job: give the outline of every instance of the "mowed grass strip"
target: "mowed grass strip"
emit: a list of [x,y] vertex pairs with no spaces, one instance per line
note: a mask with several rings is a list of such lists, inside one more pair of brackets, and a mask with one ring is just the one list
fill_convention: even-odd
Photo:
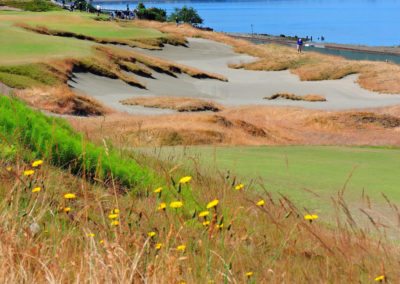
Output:
[[308,146],[270,147],[265,146],[261,147],[193,147],[185,148],[177,147],[163,148],[164,155],[175,156],[178,160],[190,156],[198,157],[201,162],[214,169],[229,170],[247,183],[252,179],[261,178],[268,191],[285,194],[294,200],[307,205],[322,201],[311,200],[316,196],[308,192],[308,189],[321,196],[322,200],[329,201],[329,197],[334,195],[346,185],[346,197],[351,201],[359,201],[364,190],[375,202],[383,201],[382,192],[395,202],[400,202],[400,149],[371,148],[363,147],[338,147]]

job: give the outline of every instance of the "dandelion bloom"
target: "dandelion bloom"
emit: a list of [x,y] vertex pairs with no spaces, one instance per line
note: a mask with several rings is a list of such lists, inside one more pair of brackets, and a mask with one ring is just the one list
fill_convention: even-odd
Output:
[[12,167],[11,166],[7,166],[6,169],[8,172],[12,171]]
[[221,224],[216,224],[216,226],[215,227],[220,230],[223,229],[224,225],[223,223]]
[[256,204],[256,205],[261,207],[265,205],[265,201],[263,200],[259,200]]
[[381,282],[385,280],[385,276],[383,275],[379,275],[381,276],[377,276],[374,280],[377,282]]
[[214,200],[208,203],[206,207],[208,209],[216,207],[218,205],[219,201],[218,199],[214,199]]
[[69,207],[64,207],[63,210],[66,214],[67,213],[71,211],[71,208]]
[[177,248],[178,251],[185,251],[186,249],[186,245],[179,245]]
[[101,240],[100,239],[99,244],[104,244],[105,241],[103,240]]
[[157,235],[156,234],[153,230],[152,232],[148,232],[147,235],[151,238]]
[[161,187],[159,187],[154,190],[152,191],[155,193],[159,193],[164,189]]
[[32,163],[32,167],[36,168],[37,167],[38,167],[43,164],[43,160],[37,160]]
[[159,250],[161,249],[163,245],[161,244],[163,243],[157,243],[155,246],[156,249]]
[[119,214],[120,212],[120,210],[116,208],[116,209],[111,210],[111,214]]
[[114,220],[112,219],[117,219],[119,216],[119,214],[109,214],[108,217],[109,219]]
[[119,221],[115,220],[111,222],[111,226],[118,226],[119,225]]
[[235,190],[240,190],[244,189],[244,184],[239,184],[235,186]]
[[76,197],[77,196],[73,193],[68,193],[64,195],[64,198],[67,199],[75,199]]
[[183,202],[179,201],[173,201],[175,202],[171,202],[169,206],[172,208],[181,208],[183,206]]
[[211,213],[208,211],[203,211],[199,213],[199,217],[205,217],[209,215]]
[[310,215],[312,214],[308,214],[304,216],[305,221],[306,220],[311,221],[315,220],[319,218],[318,215],[314,214]]
[[25,170],[23,174],[25,175],[23,176],[31,176],[36,172],[33,170]]
[[250,278],[251,277],[252,277],[254,273],[251,271],[247,272],[246,271],[246,276]]
[[91,238],[92,238],[96,235],[93,233],[88,233],[87,236]]
[[209,226],[210,222],[211,221],[205,221],[201,224],[204,226]]
[[40,187],[36,187],[32,189],[32,193],[36,193],[41,191],[41,188]]
[[162,202],[162,204],[161,202],[157,208],[157,210],[162,211],[160,210],[165,210],[167,206],[166,203]]
[[190,176],[184,176],[186,177],[182,177],[179,181],[180,184],[185,184],[191,181],[192,177]]

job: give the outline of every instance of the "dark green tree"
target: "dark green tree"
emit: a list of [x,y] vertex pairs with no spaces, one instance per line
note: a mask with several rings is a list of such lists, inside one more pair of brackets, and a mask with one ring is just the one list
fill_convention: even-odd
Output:
[[166,11],[163,9],[153,7],[149,8],[146,8],[144,4],[140,2],[136,8],[136,14],[139,19],[152,20],[163,22],[166,21],[167,17]]
[[183,6],[181,9],[175,8],[175,11],[169,16],[169,20],[171,21],[175,21],[179,22],[188,23],[192,25],[198,25],[203,23],[203,20],[199,15],[195,9],[191,7]]

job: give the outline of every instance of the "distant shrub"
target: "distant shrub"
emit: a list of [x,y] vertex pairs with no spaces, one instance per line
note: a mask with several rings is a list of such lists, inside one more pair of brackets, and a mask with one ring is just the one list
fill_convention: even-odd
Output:
[[199,15],[195,9],[191,7],[184,6],[180,9],[175,7],[175,11],[169,16],[169,21],[174,21],[186,23],[193,25],[198,25],[203,23],[203,20]]
[[147,9],[143,3],[139,3],[136,9],[136,14],[139,19],[152,20],[162,22],[166,21],[167,17],[167,15],[166,10],[158,8],[152,7]]
[[138,165],[136,161],[128,157],[122,157],[121,154],[111,149],[105,149],[85,140],[82,136],[74,132],[72,128],[64,120],[52,117],[48,117],[37,111],[34,111],[18,100],[3,96],[0,99],[0,138],[5,138],[17,145],[27,148],[38,158],[43,158],[49,161],[54,165],[71,170],[75,174],[82,174],[83,172],[92,179],[110,181],[112,177],[123,186],[131,189],[138,186],[147,184],[151,179],[151,175],[148,170]]

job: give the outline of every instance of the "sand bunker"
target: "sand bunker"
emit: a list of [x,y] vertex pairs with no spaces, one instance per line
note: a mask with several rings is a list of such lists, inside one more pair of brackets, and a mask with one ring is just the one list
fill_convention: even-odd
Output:
[[[356,83],[357,75],[351,75],[339,80],[323,81],[300,81],[297,76],[292,74],[288,71],[271,72],[259,71],[238,70],[229,68],[227,64],[234,63],[247,62],[255,59],[249,56],[234,53],[230,46],[208,40],[195,38],[189,40],[188,48],[167,45],[162,51],[139,50],[141,52],[197,68],[206,71],[220,74],[228,78],[229,82],[205,79],[196,79],[184,74],[173,77],[166,74],[154,73],[153,78],[145,77],[139,77],[140,81],[146,85],[147,90],[143,90],[129,86],[122,81],[109,79],[86,73],[76,73],[74,78],[68,83],[71,87],[94,97],[104,104],[117,110],[140,114],[158,114],[172,112],[171,110],[122,105],[120,101],[145,95],[158,96],[191,97],[215,102],[225,106],[258,105],[293,106],[315,109],[334,110],[357,109],[387,106],[400,104],[400,96],[380,94],[363,89]],[[299,96],[310,94],[319,94],[327,99],[323,102],[314,102],[287,100],[262,100],[267,96],[271,96],[277,93],[293,93]]]

